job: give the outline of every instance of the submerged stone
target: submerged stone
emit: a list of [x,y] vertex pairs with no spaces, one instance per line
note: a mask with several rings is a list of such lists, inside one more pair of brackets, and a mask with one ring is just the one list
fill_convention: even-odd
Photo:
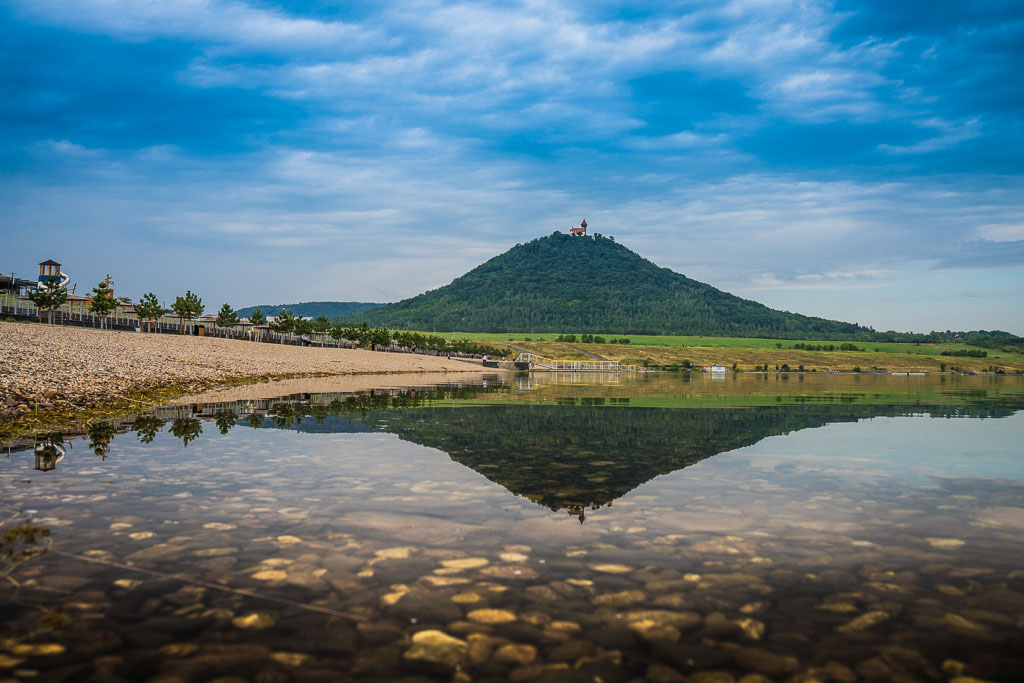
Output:
[[286,579],[288,575],[286,572],[281,570],[269,569],[257,572],[252,575],[252,578],[262,581],[277,581]]
[[468,642],[450,636],[440,630],[425,630],[412,635],[412,646],[402,655],[405,660],[421,660],[455,669],[466,660],[468,651]]
[[836,628],[836,631],[840,633],[846,633],[868,629],[889,619],[890,615],[886,612],[882,611],[872,611],[864,614]]
[[506,664],[520,665],[521,666],[530,664],[536,659],[537,651],[534,646],[526,644],[508,644],[500,647],[493,653],[493,659],[498,662]]
[[462,559],[454,559],[442,561],[442,565],[447,569],[460,571],[484,567],[490,563],[486,558],[464,558]]
[[261,630],[271,628],[275,623],[274,619],[269,615],[260,613],[250,613],[250,614],[234,618],[232,622],[236,627],[245,629],[256,630]]
[[616,593],[605,594],[597,596],[594,600],[595,604],[609,606],[615,608],[625,607],[635,603],[644,602],[647,598],[646,594],[642,591],[636,590],[626,590]]
[[501,624],[513,622],[517,620],[517,616],[513,613],[509,611],[500,609],[478,609],[468,613],[467,617],[472,621],[487,624]]
[[519,563],[526,562],[529,558],[529,556],[523,553],[517,552],[504,552],[499,555],[499,559],[505,562],[514,563]]
[[53,656],[63,654],[66,650],[65,646],[58,643],[11,643],[5,647],[13,656],[22,657]]

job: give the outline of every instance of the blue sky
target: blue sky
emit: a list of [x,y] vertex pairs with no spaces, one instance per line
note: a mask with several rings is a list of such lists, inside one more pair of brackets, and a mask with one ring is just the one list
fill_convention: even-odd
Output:
[[1024,335],[1024,3],[1000,2],[541,2],[502,3],[161,0],[0,0],[0,205],[0,269],[30,275],[45,258],[57,259],[82,289],[111,273],[118,293],[134,297],[151,290],[166,300],[190,287],[211,308],[304,300],[392,301],[441,285],[513,244],[588,220],[592,231],[608,234],[657,263],[766,305],[889,329],[1006,329]]

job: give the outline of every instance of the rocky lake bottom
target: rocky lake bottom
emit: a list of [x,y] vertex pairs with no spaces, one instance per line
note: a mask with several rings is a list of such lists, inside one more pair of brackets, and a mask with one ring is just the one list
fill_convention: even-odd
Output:
[[1,545],[0,679],[44,681],[285,681],[382,680],[670,682],[1024,680],[1024,383],[1020,379],[818,378],[798,386],[776,379],[714,384],[709,378],[493,377],[485,383],[177,404],[105,424],[90,424],[8,445],[0,463]]

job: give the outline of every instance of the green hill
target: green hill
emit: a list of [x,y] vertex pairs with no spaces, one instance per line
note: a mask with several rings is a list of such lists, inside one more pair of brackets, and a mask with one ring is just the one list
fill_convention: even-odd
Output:
[[567,332],[698,335],[832,339],[870,334],[872,330],[853,324],[773,310],[761,304],[737,297],[653,263],[606,237],[572,237],[558,232],[515,247],[475,268],[448,285],[414,297],[348,317],[347,322],[425,331],[502,332]]
[[322,315],[328,318],[335,318],[364,312],[382,305],[378,303],[348,302],[304,302],[304,303],[252,306],[236,310],[238,317],[247,317],[258,307],[264,315],[275,316],[283,309],[287,309],[297,316],[306,317],[315,317]]

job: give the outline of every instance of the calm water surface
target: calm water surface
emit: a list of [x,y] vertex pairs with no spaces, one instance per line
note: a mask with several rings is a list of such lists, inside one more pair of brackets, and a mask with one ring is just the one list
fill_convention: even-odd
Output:
[[27,522],[50,531],[43,554],[12,562],[11,554],[32,547],[7,538],[2,605],[0,675],[24,680],[383,680],[652,681],[809,680],[1024,680],[1024,381],[1017,378],[840,377],[506,376],[486,383],[282,397],[171,406],[116,423],[84,425],[70,433],[12,446],[0,465],[5,531]]

